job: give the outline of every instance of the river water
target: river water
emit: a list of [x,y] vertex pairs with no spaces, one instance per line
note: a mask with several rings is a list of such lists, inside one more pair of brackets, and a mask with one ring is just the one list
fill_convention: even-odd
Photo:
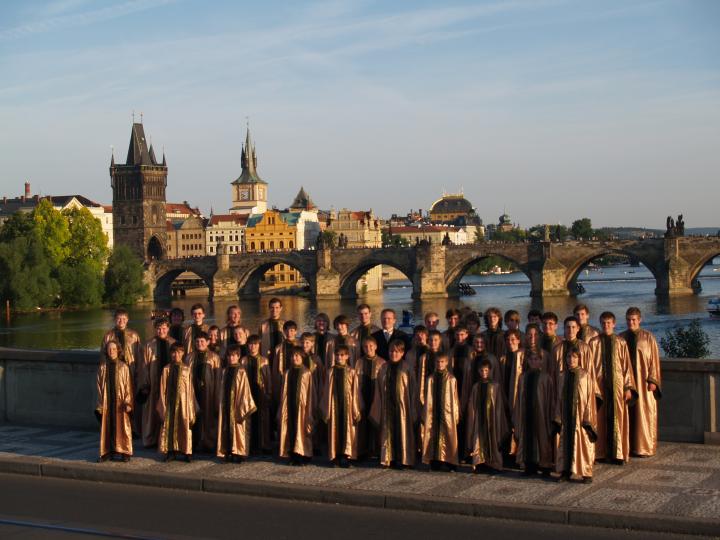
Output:
[[[666,330],[677,325],[686,325],[697,317],[711,340],[711,356],[720,358],[720,320],[711,320],[705,309],[710,298],[720,296],[720,261],[716,258],[713,265],[705,266],[700,276],[703,289],[699,295],[677,297],[661,303],[654,294],[655,280],[644,266],[634,268],[625,265],[603,268],[598,271],[584,271],[579,279],[587,291],[577,298],[548,298],[543,301],[529,297],[530,284],[522,273],[482,276],[466,276],[463,281],[474,287],[478,294],[457,299],[411,300],[412,289],[409,282],[392,282],[384,291],[371,294],[359,300],[371,304],[377,320],[382,307],[391,307],[397,311],[408,310],[416,314],[419,323],[425,311],[436,311],[444,322],[444,312],[451,307],[468,306],[477,311],[496,305],[502,310],[517,309],[524,318],[529,309],[534,308],[555,311],[561,318],[571,313],[576,301],[588,304],[594,322],[602,311],[613,311],[619,319],[618,330],[624,330],[624,312],[628,306],[637,306],[642,310],[644,327],[662,336]],[[96,308],[85,310],[14,315],[9,324],[5,321],[0,322],[0,346],[63,349],[97,349],[104,332],[113,325],[111,310]],[[342,313],[354,318],[356,301],[312,301],[304,297],[287,296],[282,298],[284,305],[283,317],[296,321],[301,328],[310,328],[316,312],[327,312],[331,318]],[[152,335],[151,311],[155,307],[170,307],[145,304],[130,309],[131,326],[145,338]],[[266,316],[266,304],[269,296],[259,300],[238,302],[243,312],[243,323],[250,328],[257,328],[261,319]],[[226,307],[236,302],[224,300],[211,303],[205,302],[208,322],[223,325]],[[182,308],[189,319],[190,306],[200,300],[187,297],[173,301],[170,305]]]

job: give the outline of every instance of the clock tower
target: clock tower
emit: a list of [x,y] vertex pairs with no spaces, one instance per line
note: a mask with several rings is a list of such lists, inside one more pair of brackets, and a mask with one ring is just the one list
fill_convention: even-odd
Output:
[[267,209],[267,192],[268,184],[260,178],[257,172],[257,158],[254,143],[252,142],[249,127],[247,129],[246,140],[242,149],[241,162],[241,175],[231,183],[232,191],[233,205],[229,212],[235,214],[263,214]]

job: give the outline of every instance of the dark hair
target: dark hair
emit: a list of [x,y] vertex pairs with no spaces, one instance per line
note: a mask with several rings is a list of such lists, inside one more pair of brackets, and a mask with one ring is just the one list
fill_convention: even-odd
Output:
[[226,352],[226,359],[227,357],[228,359],[231,354],[237,354],[239,358],[240,357],[242,356],[242,349],[240,345],[233,345],[229,346]]
[[563,325],[567,325],[567,323],[571,322],[575,322],[579,327],[580,325],[579,319],[576,316],[572,315],[574,316],[569,316],[564,319]]
[[442,333],[439,331],[435,329],[428,331],[428,337],[429,339],[433,337],[434,336],[439,336],[442,340]]
[[256,334],[253,334],[248,337],[246,343],[248,346],[252,344],[260,344],[261,340],[260,336]]
[[613,321],[616,321],[616,317],[615,317],[614,313],[613,313],[609,311],[606,311],[601,313],[600,318],[599,316],[600,321],[609,319]]
[[173,315],[180,315],[184,320],[184,312],[181,308],[175,307],[170,310],[170,314],[171,318]]
[[585,311],[588,313],[589,313],[589,309],[586,304],[582,303],[580,303],[576,305],[573,310],[573,313],[577,313],[580,311]]
[[208,329],[208,335],[213,331],[218,331],[221,329],[216,325],[211,325]]
[[203,305],[199,303],[198,303],[191,305],[191,313],[198,309],[199,309],[204,313],[205,311]]
[[388,313],[392,313],[395,318],[397,318],[395,310],[391,308],[384,308],[381,312],[381,316],[382,316]]
[[347,316],[343,315],[339,315],[334,318],[333,323],[333,327],[337,329],[337,326],[342,324],[347,325],[349,325],[349,320]]
[[208,333],[204,331],[199,331],[195,337],[195,339],[204,339],[208,341],[210,340],[209,335]]
[[129,315],[128,311],[124,308],[119,308],[114,311],[114,318],[116,318],[119,316],[123,315],[127,317],[129,317]]
[[636,316],[641,317],[641,310],[637,307],[629,307],[626,312],[626,318],[628,318],[632,316]]
[[530,309],[532,310],[528,311],[527,317],[528,321],[531,317],[535,317],[542,318],[542,312],[536,309]]
[[480,324],[480,318],[476,312],[471,312],[464,318],[464,322],[466,326],[472,323],[477,325],[478,327]]
[[548,312],[550,311],[543,313],[541,319],[543,322],[548,321],[552,321],[556,323],[558,322],[558,316],[553,312]]
[[534,330],[538,333],[542,333],[540,327],[535,323],[530,323],[526,325],[525,330],[525,334],[529,333],[530,330]]
[[485,312],[483,316],[486,327],[490,329],[490,324],[489,320],[491,314],[496,314],[498,318],[498,324],[497,329],[501,329],[503,324],[502,313],[500,309],[496,307],[489,307]]
[[171,345],[169,351],[172,355],[175,351],[179,350],[183,352],[185,352],[185,350],[182,344],[178,342],[176,342]]
[[445,317],[446,319],[450,319],[451,317],[456,316],[460,317],[461,315],[460,311],[459,310],[455,308],[451,308],[446,311],[446,315]]
[[320,320],[326,321],[325,322],[328,327],[330,325],[330,321],[329,317],[326,313],[323,312],[319,313],[315,316],[315,321]]
[[480,363],[478,367],[478,370],[480,370],[485,367],[486,367],[490,370],[492,370],[492,365],[489,360],[485,359],[483,359]]
[[518,321],[520,320],[520,316],[519,312],[513,309],[506,311],[503,318],[506,324],[515,317]]
[[413,335],[416,335],[422,333],[426,335],[428,334],[428,330],[426,326],[422,325],[415,325],[413,329]]
[[574,346],[569,348],[566,354],[566,357],[572,355],[576,355],[580,356],[580,351],[578,347],[577,347]]
[[230,312],[236,309],[241,312],[241,310],[239,306],[235,304],[234,305],[230,305],[226,310],[226,318],[229,318]]
[[303,332],[300,337],[301,341],[306,339],[315,342],[316,339],[314,334],[311,332]]
[[375,344],[377,347],[377,340],[372,336],[371,335],[364,337],[362,340],[362,344],[369,342]]
[[388,347],[388,351],[393,350],[399,350],[403,352],[405,352],[406,346],[405,348],[405,343],[403,340],[399,339],[395,339],[390,342],[390,343]]
[[108,348],[110,344],[115,344],[118,351],[118,360],[123,360],[124,358],[124,351],[119,342],[113,338],[106,342],[103,348],[104,355],[109,357],[107,354]]
[[341,353],[350,354],[350,350],[348,346],[346,345],[338,345],[335,350],[335,354],[337,355]]
[[361,311],[359,310],[367,309],[371,311],[371,309],[369,305],[365,303],[361,304],[359,304],[356,309],[357,312]]
[[506,330],[505,337],[506,339],[511,336],[515,337],[519,340],[521,340],[522,336],[521,332],[516,329]]
[[454,327],[454,330],[456,333],[462,331],[468,332],[467,326],[464,325],[466,324],[459,324]]
[[301,347],[297,346],[293,346],[290,350],[290,355],[291,359],[294,354],[300,354],[303,358],[304,360],[305,356],[304,350]]
[[170,321],[165,317],[160,317],[154,320],[154,328],[157,328],[162,325],[170,325]]
[[269,307],[276,303],[281,305],[282,307],[282,303],[280,299],[276,297],[274,297],[269,300],[268,305]]
[[287,320],[283,325],[283,331],[285,332],[291,329],[293,329],[297,330],[298,327],[296,322],[291,320]]

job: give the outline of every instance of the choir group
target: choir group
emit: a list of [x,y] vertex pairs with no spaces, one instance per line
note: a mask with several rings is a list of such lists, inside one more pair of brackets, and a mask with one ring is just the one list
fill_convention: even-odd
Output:
[[300,333],[296,322],[282,320],[282,302],[274,297],[269,303],[269,316],[255,333],[242,326],[240,307],[228,307],[226,327],[207,326],[202,304],[191,307],[192,323],[184,328],[182,310],[174,309],[168,318],[155,319],[155,336],[143,345],[137,333],[128,328],[128,312],[116,310],[115,327],[104,336],[97,378],[96,415],[100,424],[100,461],[116,458],[127,462],[132,454],[134,433],[146,448],[156,447],[164,460],[180,458],[191,462],[193,451],[211,453],[228,462],[240,462],[252,455],[273,453],[299,467],[323,452],[334,466],[348,467],[355,461],[378,459],[381,467],[412,468],[419,459],[432,470],[454,471],[461,463],[471,464],[475,472],[494,474],[506,467],[520,467],[525,475],[557,473],[558,481],[571,479],[591,482],[596,459],[622,465],[632,456],[653,457],[657,447],[657,401],[661,396],[660,363],[656,339],[641,327],[641,311],[633,306],[626,311],[627,330],[617,335],[615,314],[602,312],[598,329],[590,326],[588,306],[579,305],[562,321],[563,337],[557,334],[559,320],[556,313],[531,311],[523,332],[519,312],[489,308],[481,315],[469,309],[447,311],[447,329],[439,331],[439,315],[430,312],[410,336],[396,328],[396,313],[388,308],[380,313],[380,327],[374,325],[370,306],[358,305],[355,329],[345,315],[335,316],[331,333],[329,316],[320,312],[315,318],[313,331]]

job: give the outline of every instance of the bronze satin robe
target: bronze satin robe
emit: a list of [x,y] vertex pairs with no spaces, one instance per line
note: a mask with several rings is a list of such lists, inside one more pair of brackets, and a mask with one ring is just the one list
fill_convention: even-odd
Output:
[[486,330],[480,333],[485,343],[485,347],[489,354],[493,354],[496,358],[500,358],[505,355],[506,350],[505,333],[500,329],[494,331]]
[[[359,391],[362,398],[362,411],[361,418],[356,430],[358,439],[358,452],[360,456],[369,455],[374,455],[378,452],[379,446],[379,440],[378,433],[375,427],[369,419],[370,412],[374,397],[378,374],[382,366],[387,362],[377,355],[371,359],[364,356],[358,358],[356,363],[355,370],[358,380]],[[370,363],[370,374],[366,373],[366,363]]]
[[579,366],[586,371],[591,381],[595,381],[595,393],[598,398],[602,398],[600,389],[597,385],[597,379],[595,357],[594,353],[588,344],[578,338],[574,344],[565,340],[561,341],[553,350],[551,366],[553,370],[551,374],[553,380],[557,385],[557,379],[560,373],[566,369],[566,360],[564,356],[571,347],[577,347],[580,353]]
[[[596,455],[596,445],[592,441],[588,431],[592,432],[594,437],[598,436],[594,385],[587,372],[581,368],[575,368],[575,386],[571,390],[573,402],[569,408],[565,407],[567,397],[565,383],[569,373],[568,369],[559,374],[553,418],[553,422],[561,427],[559,435],[555,437],[555,469],[557,473],[569,472],[572,477],[593,477],[593,466]],[[572,445],[572,453],[570,464],[566,463],[568,445]],[[570,424],[567,412],[574,411],[574,423]],[[567,439],[572,436],[572,440]]]
[[[196,325],[193,323],[185,328],[183,332],[183,345],[186,355],[194,351],[195,345],[193,337],[193,327]],[[198,328],[203,332],[207,333],[209,328],[208,324],[204,323]]]
[[[640,456],[655,456],[657,449],[658,414],[657,400],[662,397],[660,360],[657,342],[653,334],[647,330],[640,329],[637,334],[636,358],[630,358],[638,394],[637,402],[630,410],[630,445],[631,453]],[[656,384],[656,392],[650,392],[647,387],[651,383]],[[630,330],[619,335],[627,340]]]
[[[512,419],[514,410],[517,400],[521,377],[527,367],[527,358],[525,349],[519,348],[515,356],[515,362],[512,362],[511,352],[507,348],[505,355],[499,359],[501,378],[495,378],[491,370],[490,378],[501,384],[508,410],[508,418]],[[512,437],[510,443],[509,454],[514,456],[517,450],[516,437]],[[514,431],[514,427],[510,430]]]
[[586,325],[580,327],[578,334],[578,339],[583,341],[589,345],[590,341],[595,337],[597,337],[600,333],[596,328],[590,325]]
[[[438,461],[457,466],[459,449],[458,440],[458,425],[460,421],[460,402],[457,389],[457,380],[447,369],[442,372],[436,372],[432,375],[428,376],[426,384],[426,393],[422,410],[421,420],[422,462],[428,464],[432,461]],[[440,404],[435,401],[437,379],[441,376],[444,380],[442,392],[444,401]],[[442,406],[442,410],[436,409]]]
[[[550,469],[554,467],[554,437],[552,433],[552,421],[555,410],[555,403],[554,382],[549,375],[541,370],[528,369],[523,373],[518,386],[516,400],[512,409],[513,413],[513,447],[517,463],[522,469],[532,462],[542,468]],[[532,431],[530,439],[525,438],[529,421]],[[534,388],[530,388],[530,380],[534,379]],[[532,414],[532,418],[528,418],[528,413]]]
[[[607,458],[628,461],[630,453],[630,416],[629,407],[636,398],[637,393],[626,341],[617,335],[612,334],[612,373],[613,387],[608,389],[608,379],[603,360],[602,334],[592,340],[590,346],[593,353],[598,387],[601,394],[602,404],[597,407],[597,426],[596,459],[602,459]],[[608,431],[608,407],[613,407],[614,426],[610,435]],[[630,390],[634,396],[629,403],[625,399],[625,390]],[[611,436],[614,453],[609,446],[609,436]]]
[[[482,360],[475,351],[471,351],[469,359],[465,366],[464,381],[460,394],[461,417],[464,415],[475,383],[480,380],[479,367]],[[491,366],[489,379],[499,384],[501,388],[503,383],[502,370],[500,363],[494,355],[488,353],[485,357]]]
[[[510,434],[506,413],[506,407],[502,391],[499,384],[491,381],[487,381],[487,397],[485,403],[478,403],[483,382],[479,381],[473,387],[469,397],[466,412],[466,446],[470,455],[473,465],[485,464],[497,470],[501,470],[503,465],[501,449]],[[484,408],[479,410],[479,406]]]
[[[184,364],[176,364],[172,362],[163,369],[160,384],[160,395],[157,407],[159,415],[163,420],[157,448],[160,453],[176,452],[187,454],[192,454],[192,433],[191,429],[195,422],[198,406],[195,395],[190,367]],[[174,403],[167,401],[171,391],[168,385],[170,371],[174,366],[178,366],[179,370]],[[169,407],[174,407],[174,429],[170,429],[170,414]]]
[[[101,362],[98,368],[96,379],[97,397],[95,410],[102,414],[100,430],[100,443],[99,454],[101,458],[111,452],[133,455],[131,415],[134,408],[134,395],[132,379],[128,365],[120,361],[114,362],[115,366],[114,381],[108,381],[109,365],[112,361],[108,359]],[[114,382],[115,395],[113,400],[111,395],[110,382]],[[125,411],[125,406],[130,406],[131,414]]]
[[[334,365],[334,358],[335,350],[338,344],[340,336],[335,335],[327,341],[325,355],[325,369],[327,370]],[[349,348],[350,354],[347,364],[354,368],[357,356],[356,355],[358,348],[358,342],[349,334],[345,336],[345,345]]]
[[[272,449],[272,379],[269,362],[265,357],[259,356],[254,370],[250,370],[250,361],[248,355],[241,359],[240,363],[246,371],[249,378],[253,377],[255,382],[249,381],[250,387],[256,385],[258,395],[252,397],[256,406],[256,410],[246,422],[250,422],[257,423],[259,448],[250,450],[263,450],[268,451]],[[249,434],[252,427],[247,427]]]
[[[320,413],[322,419],[327,425],[328,460],[333,460],[347,455],[351,459],[358,459],[358,446],[357,427],[362,416],[363,403],[356,371],[348,365],[343,368],[336,365],[328,370],[320,402]],[[343,404],[341,417],[335,393],[335,372],[342,372],[344,383]],[[343,447],[338,446],[341,439],[344,443]],[[339,430],[343,432],[341,437]]]
[[[261,339],[261,345],[260,354],[268,359],[273,366],[275,348],[271,346],[271,334],[270,319],[266,319],[261,324],[258,333]],[[283,327],[285,320],[279,319],[277,320],[279,331],[279,342],[275,344],[275,347],[284,341]]]
[[[214,450],[217,442],[218,412],[217,404],[219,399],[217,393],[222,374],[221,360],[218,355],[208,350],[202,367],[199,372],[201,376],[199,381],[195,381],[196,397],[199,407],[199,412],[197,419],[200,423],[200,447],[205,449]],[[195,351],[187,355],[184,361],[191,369],[194,377],[198,372],[196,368],[199,353]]]
[[419,363],[423,361],[423,356],[429,352],[429,347],[425,346],[421,347],[414,345],[407,350],[403,359],[403,362],[412,373],[415,374],[419,389],[420,383],[418,372],[419,369],[425,369],[425,366],[420,366]]
[[282,385],[282,380],[284,372],[291,366],[292,360],[290,350],[294,347],[300,346],[297,340],[291,342],[285,338],[282,343],[276,347],[272,356],[273,360],[269,362],[271,370],[273,393],[273,403],[276,408],[279,402]]
[[[219,341],[223,350],[226,350],[228,341],[233,334],[234,328],[228,325],[222,328],[219,333]],[[250,335],[250,331],[245,327],[239,324],[238,327],[242,328],[247,336],[248,338]]]
[[364,355],[364,351],[362,349],[362,338],[365,336],[370,336],[374,333],[382,329],[376,325],[372,323],[365,328],[365,333],[362,332],[363,328],[359,325],[352,330],[349,334],[355,341],[356,345],[356,349],[354,358],[357,359]]
[[[123,358],[125,362],[130,368],[131,377],[135,386],[137,386],[138,377],[142,377],[139,372],[143,369],[142,363],[143,357],[143,349],[139,334],[133,330],[126,328],[125,333],[125,345],[123,353]],[[110,341],[115,339],[115,328],[105,333],[102,340],[100,349],[101,351],[101,360],[106,359],[104,352],[106,344]]]
[[[380,450],[380,463],[385,466],[389,466],[393,460],[402,465],[411,466],[415,463],[416,446],[415,437],[415,424],[417,420],[417,407],[418,401],[415,378],[413,374],[401,363],[397,364],[396,379],[394,387],[389,384],[391,367],[391,363],[384,363],[378,372],[370,415],[370,420],[379,428]],[[398,430],[396,442],[393,434],[395,428],[392,424],[393,416]],[[393,392],[397,405],[395,410],[391,411],[393,397],[391,395]],[[400,448],[394,448],[395,442]]]
[[[218,414],[218,422],[216,426],[217,436],[217,456],[223,458],[229,454],[246,457],[250,454],[251,446],[251,415],[256,412],[257,408],[252,396],[247,372],[240,364],[234,369],[224,368],[216,390]],[[229,395],[226,393],[226,384],[230,384]],[[228,380],[233,374],[232,380]]]
[[[147,393],[147,398],[143,405],[142,418],[142,439],[144,447],[151,447],[157,445],[159,434],[163,420],[158,414],[157,406],[160,394],[160,381],[162,370],[158,356],[158,338],[154,337],[145,344],[143,356],[143,369],[139,375],[138,390]],[[169,348],[176,341],[168,336],[167,340],[168,348],[167,365],[172,362]]]
[[[313,453],[312,437],[315,420],[315,406],[313,384],[313,379],[311,371],[303,365],[297,368],[293,366],[286,370],[283,376],[281,398],[278,410],[279,440],[279,457],[289,457],[292,452],[305,457],[312,457]],[[298,370],[298,383],[296,400],[296,413],[294,418],[290,418],[290,410],[288,396],[288,383],[291,379],[291,370]],[[290,422],[295,422],[295,437],[291,438]]]

